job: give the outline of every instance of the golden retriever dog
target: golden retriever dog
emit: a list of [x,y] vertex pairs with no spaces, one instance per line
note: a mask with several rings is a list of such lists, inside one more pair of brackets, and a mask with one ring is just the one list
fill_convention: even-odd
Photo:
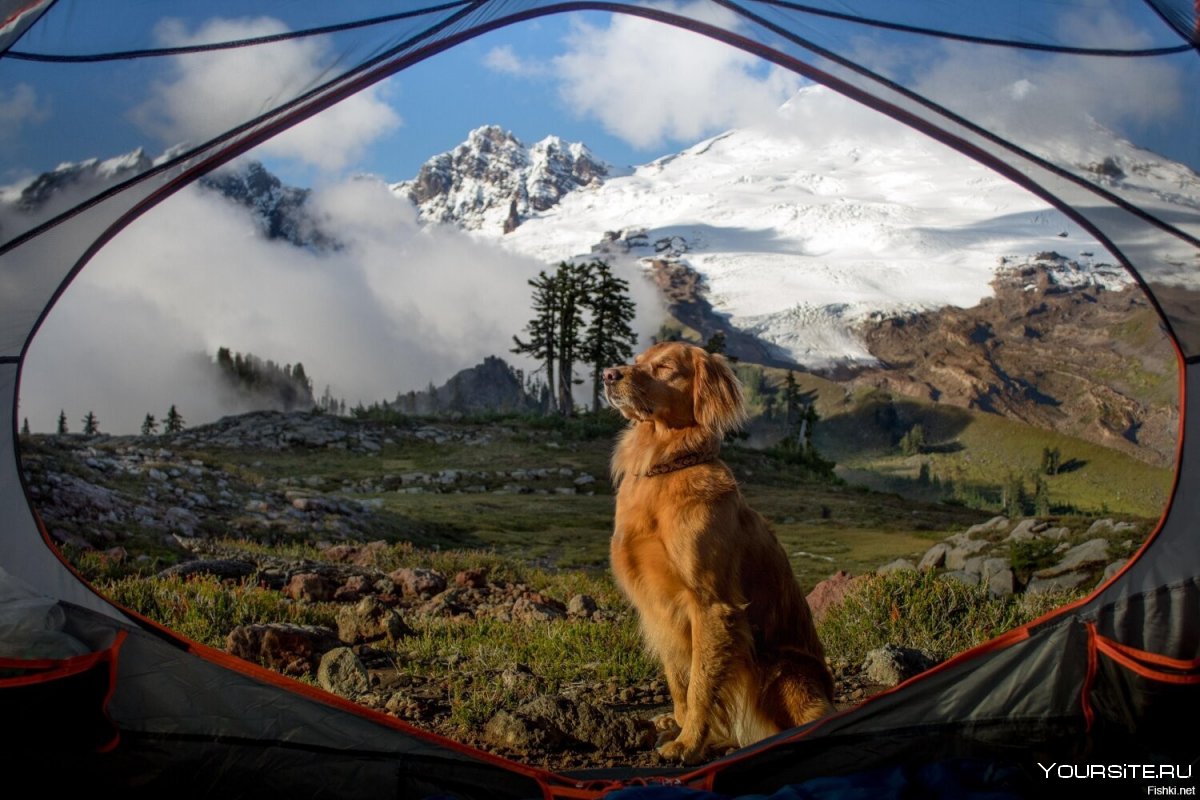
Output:
[[747,505],[729,468],[717,457],[723,436],[745,421],[740,385],[724,358],[687,343],[658,343],[636,358],[632,366],[608,367],[603,374],[606,399],[630,421],[616,446],[612,462],[613,484],[618,486],[611,556],[615,579],[638,612],[645,641],[663,664],[672,699],[677,737],[658,746],[663,758],[693,764],[724,748],[746,745],[832,712],[833,681],[805,599],[783,549],[764,519]]

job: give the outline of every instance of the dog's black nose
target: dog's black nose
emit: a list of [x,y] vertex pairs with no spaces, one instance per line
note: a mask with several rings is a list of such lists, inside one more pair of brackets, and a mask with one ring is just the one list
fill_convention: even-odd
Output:
[[603,379],[605,384],[610,384],[615,383],[621,379],[621,368],[611,367],[605,369],[603,372]]

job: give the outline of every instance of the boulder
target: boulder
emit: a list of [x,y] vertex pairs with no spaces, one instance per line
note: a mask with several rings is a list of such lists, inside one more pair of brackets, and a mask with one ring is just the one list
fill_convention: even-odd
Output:
[[567,613],[570,617],[590,619],[598,609],[595,599],[589,595],[579,594],[571,597],[567,605]]
[[821,621],[830,610],[840,605],[856,584],[860,582],[862,578],[857,578],[844,571],[839,571],[829,578],[817,584],[807,596],[807,601],[815,621]]
[[400,568],[391,573],[389,577],[406,597],[421,599],[426,599],[434,596],[445,590],[447,586],[446,578],[440,573],[434,570],[422,568]]
[[337,613],[338,639],[348,644],[359,644],[385,639],[392,643],[415,633],[396,611],[381,604],[376,598],[367,596],[353,606],[343,606]]
[[226,650],[235,656],[258,663],[286,674],[302,676],[313,674],[323,653],[341,645],[335,633],[329,628],[281,623],[272,623],[240,626],[230,632],[226,641]]
[[950,545],[942,542],[934,545],[924,554],[918,563],[917,568],[921,571],[926,571],[942,567],[945,562],[946,556],[950,549]]
[[1045,578],[1050,578],[1071,572],[1090,570],[1109,561],[1108,542],[1101,538],[1092,539],[1070,548],[1064,553],[1062,558],[1056,565],[1036,572],[1034,577]]
[[347,647],[338,647],[328,651],[321,657],[317,673],[317,682],[325,690],[344,697],[353,697],[367,691],[370,685],[369,678],[366,668],[352,650]]
[[571,700],[560,696],[542,695],[522,705],[512,712],[500,711],[484,727],[484,737],[492,743],[510,749],[524,751],[553,748],[594,749],[615,753],[626,753],[649,749],[655,745],[656,729],[651,721],[624,717],[585,702]]
[[335,582],[324,576],[316,573],[298,573],[292,576],[282,592],[292,599],[313,602],[332,601],[338,587]]
[[894,572],[900,572],[904,571],[911,572],[915,572],[917,568],[910,559],[900,558],[881,566],[876,569],[876,574],[882,575]]
[[892,644],[868,652],[862,668],[868,680],[874,683],[889,687],[897,685],[937,664],[937,661],[918,649],[902,647]]

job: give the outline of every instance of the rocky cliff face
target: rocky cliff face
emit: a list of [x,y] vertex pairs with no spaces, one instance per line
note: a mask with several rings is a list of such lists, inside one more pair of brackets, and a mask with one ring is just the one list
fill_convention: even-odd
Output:
[[506,233],[516,228],[528,214],[544,211],[554,206],[568,192],[602,181],[611,174],[613,168],[595,157],[584,144],[564,142],[557,137],[550,137],[527,147],[512,134],[496,126],[485,126],[471,132],[466,141],[451,151],[437,155],[424,164],[415,179],[392,185],[393,192],[415,202],[424,221],[456,224],[467,229]]
[[1120,280],[1105,280],[1104,270],[1084,270],[1056,253],[1044,253],[1029,262],[1007,265],[994,280],[996,295],[969,309],[949,307],[929,312],[873,321],[863,326],[862,333],[880,365],[853,376],[851,383],[882,388],[897,394],[991,412],[1103,444],[1159,466],[1172,463],[1178,427],[1176,356],[1159,324],[1158,316],[1138,287]]
[[334,237],[322,230],[307,205],[312,190],[283,185],[281,180],[270,172],[260,162],[254,161],[234,169],[225,169],[202,177],[198,182],[201,187],[217,192],[249,210],[267,238],[285,240],[297,246],[320,250],[335,249],[340,246]]

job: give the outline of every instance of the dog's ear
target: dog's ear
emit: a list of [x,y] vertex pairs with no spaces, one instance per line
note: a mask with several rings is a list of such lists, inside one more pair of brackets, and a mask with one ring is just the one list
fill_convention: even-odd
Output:
[[727,432],[738,429],[745,421],[746,415],[740,383],[725,358],[718,354],[711,354],[701,348],[695,348],[693,352],[694,380],[693,412],[699,425],[722,438]]

